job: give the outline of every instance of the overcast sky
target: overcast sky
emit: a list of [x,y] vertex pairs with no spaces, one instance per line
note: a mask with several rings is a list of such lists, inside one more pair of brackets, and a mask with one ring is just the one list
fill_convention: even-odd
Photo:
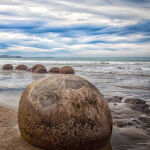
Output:
[[32,56],[51,56],[62,57],[66,56],[71,57],[85,57],[119,56],[150,56],[150,0],[0,0],[0,55],[5,54],[11,55]]

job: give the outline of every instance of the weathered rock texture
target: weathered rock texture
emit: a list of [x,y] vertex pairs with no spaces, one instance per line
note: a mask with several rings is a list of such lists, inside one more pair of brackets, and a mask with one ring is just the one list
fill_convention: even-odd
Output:
[[3,64],[2,70],[13,70],[13,66],[10,64],[5,64],[4,66]]
[[19,65],[14,69],[17,70],[21,70],[26,71],[28,69],[27,66],[22,64],[23,65]]
[[145,113],[149,113],[150,115],[150,111],[149,106],[148,104],[134,104],[136,105],[132,105],[130,108],[137,111]]
[[21,134],[25,140],[34,145],[45,149],[54,150],[81,150],[94,149],[102,147],[109,142],[112,131],[112,118],[111,113],[107,104],[98,90],[98,89],[86,80],[80,77],[73,75],[55,75],[50,76],[34,82],[27,87],[24,91],[21,97],[19,105],[18,116],[18,121]]
[[73,68],[69,66],[65,66],[61,68],[60,71],[61,74],[74,74],[75,72]]
[[45,68],[44,65],[40,64],[37,64],[32,67],[32,71],[34,71],[38,68],[40,67]]
[[50,73],[59,73],[60,72],[60,68],[56,67],[54,67],[50,69],[49,72]]
[[119,96],[114,96],[112,97],[107,97],[104,99],[108,102],[106,103],[121,103],[121,101],[123,98]]
[[145,104],[145,101],[141,99],[131,98],[126,98],[125,101],[125,103],[132,104]]
[[44,67],[39,67],[32,72],[36,73],[47,73],[47,69]]

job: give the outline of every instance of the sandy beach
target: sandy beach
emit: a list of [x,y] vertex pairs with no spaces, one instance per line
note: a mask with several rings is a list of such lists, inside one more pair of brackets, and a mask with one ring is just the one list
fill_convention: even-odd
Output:
[[0,106],[0,130],[0,150],[32,150],[41,150],[38,148],[34,147],[26,142],[21,136],[18,128],[17,119],[17,113],[15,109],[9,108],[5,106]]

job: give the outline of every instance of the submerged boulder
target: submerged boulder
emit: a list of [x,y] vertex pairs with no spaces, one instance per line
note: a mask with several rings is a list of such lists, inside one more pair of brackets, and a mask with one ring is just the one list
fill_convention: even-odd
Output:
[[149,105],[147,104],[134,104],[136,105],[132,105],[130,108],[136,111],[138,111],[144,113],[150,113]]
[[17,70],[22,70],[26,71],[28,69],[27,66],[22,64],[23,65],[19,65],[14,69]]
[[65,66],[61,68],[60,71],[61,74],[74,74],[75,72],[73,68],[69,66]]
[[118,96],[115,96],[111,97],[107,97],[104,99],[108,102],[106,103],[121,103],[121,99],[122,101],[123,97]]
[[13,66],[10,64],[5,64],[4,66],[3,64],[2,70],[13,70]]
[[60,68],[56,67],[52,67],[49,71],[49,73],[59,73],[60,72]]
[[47,73],[47,69],[44,67],[39,67],[32,72],[36,73]]
[[104,146],[109,142],[112,131],[112,118],[110,110],[108,106],[103,97],[96,87],[83,78],[73,75],[69,75],[55,74],[34,82],[29,85],[24,91],[21,97],[19,104],[18,117],[18,121],[21,134],[24,139],[31,144],[45,149],[56,150],[75,150],[96,149]]
[[118,120],[114,122],[114,125],[121,128],[124,127],[128,126],[132,126],[134,124],[132,122],[128,121],[120,120]]
[[145,101],[141,99],[135,98],[126,98],[125,101],[125,103],[132,104],[145,104]]

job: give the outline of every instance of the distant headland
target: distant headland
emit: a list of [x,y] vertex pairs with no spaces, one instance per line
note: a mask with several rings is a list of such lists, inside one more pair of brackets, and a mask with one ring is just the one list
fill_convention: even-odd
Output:
[[16,56],[4,55],[0,55],[0,58],[23,58],[20,56]]
[[53,57],[48,57],[50,56],[46,57],[30,57],[18,56],[6,55],[0,55],[0,58],[55,58]]

